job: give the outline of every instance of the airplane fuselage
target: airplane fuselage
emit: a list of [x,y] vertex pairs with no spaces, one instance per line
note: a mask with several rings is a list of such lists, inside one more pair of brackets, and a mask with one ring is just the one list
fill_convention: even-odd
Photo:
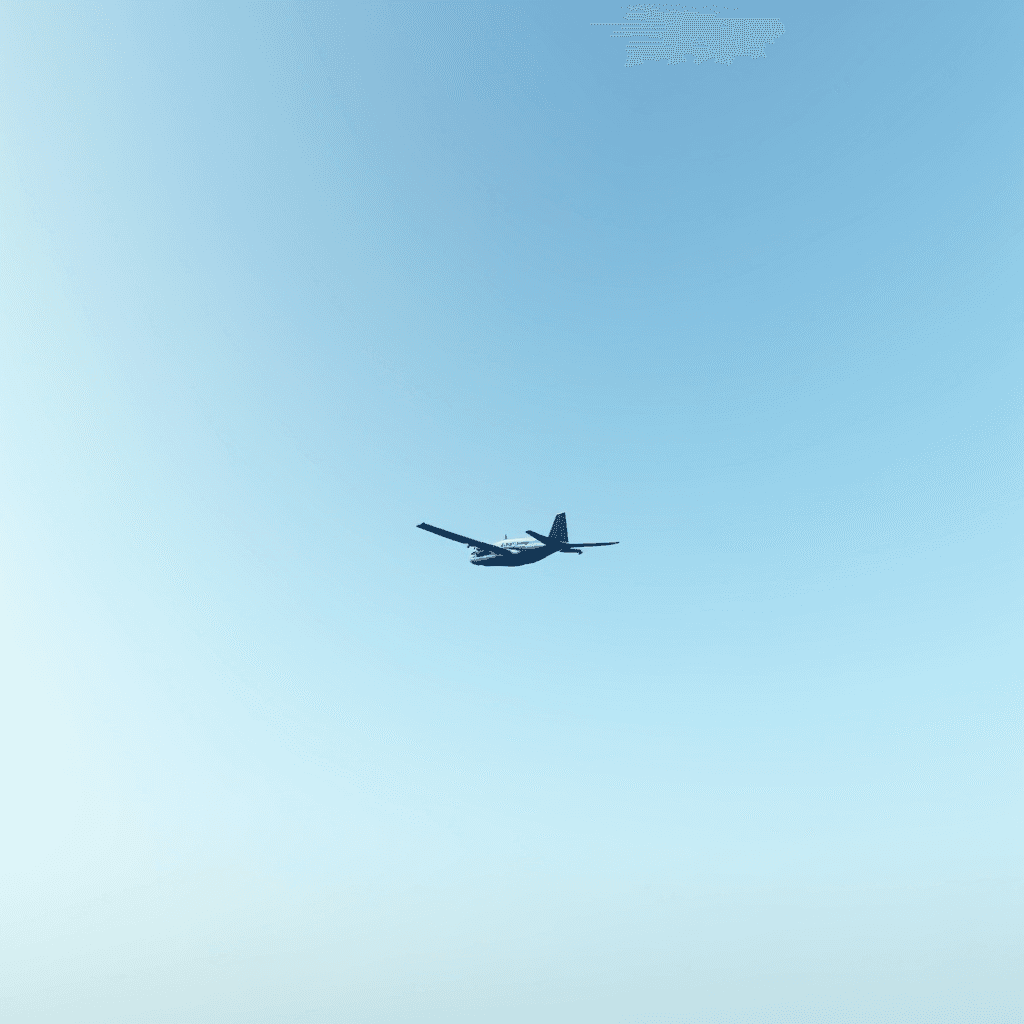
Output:
[[471,564],[485,566],[517,566],[534,563],[556,553],[558,549],[527,538],[517,538],[495,542],[494,546],[503,549],[502,554],[477,548],[470,553]]

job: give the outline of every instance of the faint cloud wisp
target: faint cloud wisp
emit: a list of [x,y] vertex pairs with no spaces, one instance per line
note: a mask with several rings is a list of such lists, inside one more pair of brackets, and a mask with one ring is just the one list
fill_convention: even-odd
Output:
[[778,18],[737,18],[723,17],[713,8],[693,9],[652,4],[634,4],[627,7],[623,23],[591,23],[595,25],[609,25],[618,29],[611,38],[628,38],[626,67],[649,61],[665,60],[669,63],[683,63],[689,56],[695,64],[713,58],[720,63],[731,64],[736,56],[765,57],[765,47],[784,34],[784,26]]

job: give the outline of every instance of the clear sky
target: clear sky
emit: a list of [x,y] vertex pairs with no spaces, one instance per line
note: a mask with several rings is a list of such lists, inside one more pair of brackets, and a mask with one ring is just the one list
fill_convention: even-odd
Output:
[[[1024,1010],[1024,827],[1022,714],[1024,129],[1021,4],[832,5],[777,0],[721,14],[780,18],[786,29],[759,60],[626,66],[626,40],[610,36],[627,8],[591,0],[553,5],[3,5],[0,26],[0,1018],[19,1024],[520,1024],[779,1024],[1019,1021]],[[423,520],[488,541],[546,529],[563,510],[573,539],[622,544],[513,570],[472,567],[466,549],[414,529]]]

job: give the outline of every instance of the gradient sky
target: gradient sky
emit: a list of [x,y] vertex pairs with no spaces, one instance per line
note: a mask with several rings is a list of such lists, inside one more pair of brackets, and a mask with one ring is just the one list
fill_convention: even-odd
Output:
[[[625,67],[626,45],[607,28],[626,8],[594,1],[553,5],[3,5],[0,26],[0,789],[0,1018],[18,1024],[448,1024],[817,1024],[823,1022],[1016,1023],[1024,1012],[1024,828],[1022,714],[1024,135],[1021,4],[836,5],[785,1],[726,13],[781,18],[786,31],[758,61]],[[563,509],[573,538],[621,545],[509,571],[472,567],[466,549],[413,528],[422,520],[488,540],[545,530]]]

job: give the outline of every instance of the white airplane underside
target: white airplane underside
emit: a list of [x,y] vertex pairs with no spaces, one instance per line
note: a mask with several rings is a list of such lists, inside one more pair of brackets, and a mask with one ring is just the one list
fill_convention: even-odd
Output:
[[569,543],[565,513],[558,513],[547,536],[528,530],[529,537],[509,539],[490,544],[450,532],[426,523],[417,524],[419,528],[471,547],[470,562],[475,565],[492,566],[519,566],[539,561],[557,552],[582,554],[582,548],[589,547],[612,546],[620,542]]

